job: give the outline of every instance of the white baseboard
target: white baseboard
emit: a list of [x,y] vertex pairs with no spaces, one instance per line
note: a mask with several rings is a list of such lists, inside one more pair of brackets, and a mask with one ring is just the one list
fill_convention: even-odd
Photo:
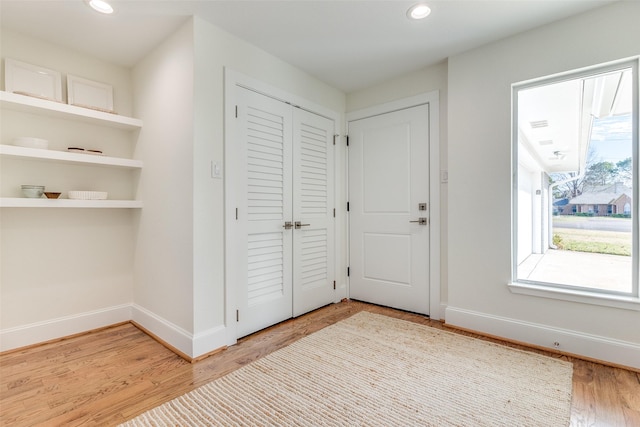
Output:
[[194,335],[174,324],[135,304],[124,304],[103,309],[26,325],[0,330],[0,352],[12,350],[74,335],[124,322],[134,321],[163,341],[189,357],[195,358],[222,348],[226,345],[226,327],[222,325]]
[[439,316],[440,314],[439,320],[447,322],[446,321],[446,314],[447,304],[441,302],[440,305],[440,311]]
[[136,304],[132,304],[132,315],[131,320],[153,334],[160,339],[185,355],[193,358],[192,349],[192,334],[180,327],[148,310]]
[[189,357],[195,358],[219,349],[226,345],[226,327],[222,325],[194,335],[180,327],[165,319],[138,305],[133,304],[132,309],[132,315],[131,319],[167,344]]
[[223,324],[203,332],[196,334],[193,339],[193,357],[196,358],[220,349],[227,346],[227,328]]
[[0,351],[6,351],[49,341],[120,323],[130,321],[132,312],[130,303],[107,308],[49,320],[1,330],[0,335]]
[[[610,363],[640,369],[640,345],[633,343],[566,329],[556,328],[545,325],[521,321],[448,306],[446,310],[446,324],[495,336],[560,351]],[[557,347],[553,343],[560,343]]]

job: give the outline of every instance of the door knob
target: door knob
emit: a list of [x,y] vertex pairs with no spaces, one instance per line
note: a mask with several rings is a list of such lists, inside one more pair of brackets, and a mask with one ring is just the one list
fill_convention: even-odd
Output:
[[283,228],[285,228],[287,230],[291,229],[293,226],[292,222],[290,221],[286,221],[284,225],[283,224]]
[[421,217],[417,220],[408,221],[411,223],[418,223],[420,225],[427,225],[428,222],[426,217]]
[[295,229],[299,229],[303,227],[304,226],[310,226],[310,224],[303,224],[299,221],[296,221],[295,224]]

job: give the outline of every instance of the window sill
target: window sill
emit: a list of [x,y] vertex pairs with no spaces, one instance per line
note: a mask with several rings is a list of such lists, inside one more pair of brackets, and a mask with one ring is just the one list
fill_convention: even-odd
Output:
[[629,310],[640,311],[640,298],[634,297],[620,296],[597,293],[579,290],[561,289],[521,282],[512,282],[508,284],[509,290],[513,293],[554,299],[581,303],[611,307]]

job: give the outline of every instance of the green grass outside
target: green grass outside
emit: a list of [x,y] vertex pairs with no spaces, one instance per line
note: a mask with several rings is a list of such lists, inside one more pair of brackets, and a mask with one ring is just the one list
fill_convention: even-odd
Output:
[[554,234],[554,244],[560,249],[574,251],[629,256],[631,255],[632,243],[631,233],[623,232],[593,230],[573,229],[555,229]]

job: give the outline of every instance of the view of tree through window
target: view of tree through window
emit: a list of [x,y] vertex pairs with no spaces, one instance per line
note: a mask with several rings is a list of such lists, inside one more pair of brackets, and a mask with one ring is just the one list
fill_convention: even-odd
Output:
[[514,279],[518,281],[545,284],[562,287],[589,289],[614,294],[632,294],[637,291],[637,278],[633,271],[637,256],[634,252],[634,193],[636,162],[633,146],[634,136],[633,113],[633,68],[623,68],[604,71],[572,79],[529,85],[515,90],[517,105],[517,138],[514,130],[514,163],[517,179],[514,195]]

